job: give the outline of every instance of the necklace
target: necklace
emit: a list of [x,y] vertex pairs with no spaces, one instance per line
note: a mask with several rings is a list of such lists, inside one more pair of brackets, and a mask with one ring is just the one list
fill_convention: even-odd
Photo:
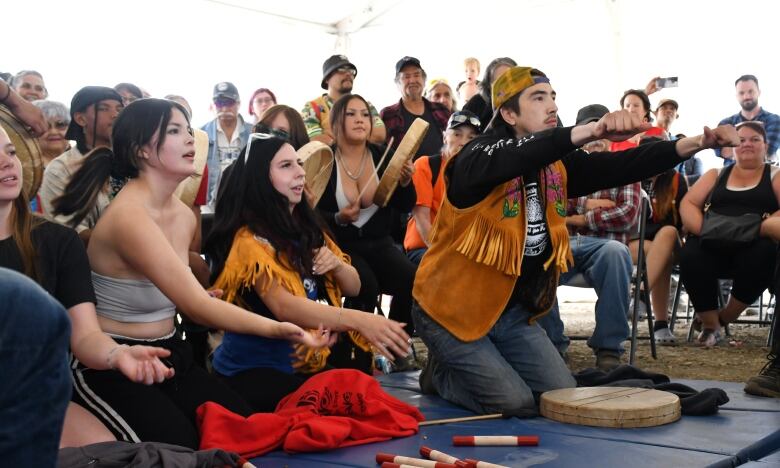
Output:
[[343,160],[340,150],[337,147],[336,153],[336,157],[339,161],[340,165],[343,167],[344,171],[348,177],[354,181],[358,181],[364,171],[366,165],[365,163],[369,152],[367,148],[366,148],[360,161],[358,171],[357,169],[357,174],[352,174]]

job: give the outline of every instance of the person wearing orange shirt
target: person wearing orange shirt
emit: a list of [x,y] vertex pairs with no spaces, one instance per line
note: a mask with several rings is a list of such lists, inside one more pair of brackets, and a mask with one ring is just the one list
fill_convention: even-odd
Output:
[[454,112],[449,119],[443,137],[444,145],[440,153],[430,156],[423,156],[416,160],[413,181],[417,195],[417,200],[412,212],[412,216],[409,220],[404,241],[404,249],[412,262],[418,265],[430,242],[430,233],[444,193],[443,166],[450,156],[458,153],[462,147],[479,135],[480,121],[476,115],[468,110]]

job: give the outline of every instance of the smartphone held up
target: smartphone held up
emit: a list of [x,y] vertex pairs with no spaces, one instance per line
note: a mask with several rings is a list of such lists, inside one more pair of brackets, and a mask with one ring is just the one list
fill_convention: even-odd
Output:
[[673,77],[658,78],[654,81],[657,88],[667,88],[678,87],[678,77]]

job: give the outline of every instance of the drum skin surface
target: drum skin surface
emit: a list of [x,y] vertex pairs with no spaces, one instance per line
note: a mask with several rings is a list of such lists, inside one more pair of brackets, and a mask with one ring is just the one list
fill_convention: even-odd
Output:
[[676,421],[682,416],[679,397],[671,393],[657,390],[631,387],[580,387],[578,388],[560,389],[546,392],[541,396],[540,411],[544,417],[560,422],[590,426],[624,428],[649,427],[661,425]]

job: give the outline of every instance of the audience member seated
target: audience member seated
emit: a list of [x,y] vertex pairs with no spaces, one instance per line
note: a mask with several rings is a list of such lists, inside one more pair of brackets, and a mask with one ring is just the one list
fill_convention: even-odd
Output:
[[70,146],[69,141],[64,137],[71,120],[68,108],[63,104],[59,102],[47,100],[37,100],[32,103],[42,111],[48,124],[48,128],[46,132],[37,139],[39,145],[41,150],[41,157],[44,170],[51,161],[65,152]]
[[122,102],[125,107],[136,100],[144,98],[144,92],[137,86],[131,83],[120,83],[114,86],[114,90],[118,92],[122,98]]
[[212,109],[216,115],[215,119],[204,125],[200,128],[208,134],[209,142],[209,152],[207,160],[208,185],[207,192],[207,205],[212,208],[216,200],[218,186],[222,173],[237,157],[242,148],[247,144],[249,135],[252,130],[251,124],[245,122],[243,118],[239,113],[240,99],[238,91],[234,84],[229,82],[220,82],[214,86],[212,97]]
[[[780,237],[780,211],[780,178],[775,176],[780,168],[766,164],[767,150],[766,134],[762,122],[747,121],[738,125],[739,146],[735,148],[735,165],[707,171],[681,201],[680,212],[683,224],[689,235],[681,251],[680,258],[681,278],[701,324],[698,343],[707,347],[715,346],[719,342],[721,326],[733,321],[769,287],[775,270],[776,242]],[[720,245],[703,242],[700,237],[707,203],[708,209],[725,216],[739,216],[749,212],[763,216],[772,215],[762,221],[759,238],[744,246]],[[717,301],[720,290],[717,279],[733,279],[730,297],[722,309]]]
[[23,70],[16,74],[11,81],[11,86],[21,97],[30,102],[37,100],[47,99],[48,95],[48,91],[46,87],[42,76],[39,72],[32,70]]
[[296,151],[301,147],[310,141],[301,115],[294,109],[285,105],[274,105],[265,111],[263,115],[258,121],[254,128],[254,132],[265,133],[272,133],[289,142]]
[[75,221],[73,216],[55,215],[53,201],[64,193],[73,175],[81,166],[87,153],[97,147],[110,147],[112,126],[123,107],[121,96],[111,88],[96,86],[87,86],[78,91],[72,99],[70,109],[71,120],[65,135],[66,140],[75,140],[77,147],[72,147],[50,163],[44,172],[39,194],[44,215],[50,220],[75,228],[84,241],[88,240],[91,231],[103,211],[109,204],[109,191],[101,187],[90,207],[79,220]]
[[512,67],[517,66],[517,63],[512,59],[508,57],[500,57],[491,61],[485,71],[484,76],[479,86],[479,92],[475,94],[468,100],[464,100],[464,104],[463,109],[470,111],[478,116],[482,124],[480,132],[484,131],[493,116],[492,97],[492,86],[502,73]]
[[[653,313],[655,318],[654,331],[656,342],[662,345],[675,345],[675,339],[668,326],[669,300],[672,268],[680,246],[679,231],[682,227],[679,212],[679,206],[688,189],[687,183],[682,175],[673,169],[643,181],[643,186],[651,201],[651,210],[646,221],[644,247],[647,274]],[[639,246],[638,229],[629,244],[632,260],[636,265]],[[643,137],[639,146],[663,140],[656,137]]]
[[[693,157],[680,165],[676,168],[685,178],[689,187],[691,186],[700,178],[703,173],[703,163],[701,158]],[[681,139],[686,137],[686,135],[681,133],[675,135],[673,139]]]
[[[353,92],[353,85],[358,72],[356,67],[345,55],[333,55],[323,62],[321,88],[327,92],[306,103],[301,111],[309,138],[313,140],[320,141],[330,146],[334,145],[334,135],[331,126],[332,118],[330,114],[334,103],[343,96]],[[385,125],[375,107],[367,100],[373,124],[373,130],[369,139],[369,143],[381,144],[385,141],[386,135]]]
[[446,128],[447,121],[451,113],[444,104],[434,103],[423,97],[424,86],[428,76],[416,57],[404,56],[395,65],[395,83],[402,96],[398,102],[382,109],[380,115],[387,129],[387,141],[393,140],[391,146],[394,151],[398,146],[414,121],[419,118],[427,122],[430,126],[414,157],[433,154],[440,150],[443,143],[442,135]]
[[454,93],[446,79],[441,78],[437,78],[429,81],[428,85],[425,91],[425,96],[429,101],[438,103],[443,105],[451,112],[457,111],[457,104]]
[[391,360],[394,354],[405,355],[408,337],[401,324],[379,315],[341,308],[342,295],[356,296],[360,289],[360,280],[357,272],[329,235],[324,223],[312,209],[304,196],[305,175],[300,160],[291,145],[277,137],[265,134],[252,134],[246,151],[226,179],[233,189],[222,192],[217,200],[214,227],[207,241],[206,251],[214,267],[214,287],[223,290],[223,299],[269,318],[288,321],[309,329],[316,329],[320,323],[330,329],[332,350],[298,346],[295,350],[284,340],[227,332],[214,354],[213,366],[217,373],[258,412],[272,412],[283,397],[297,389],[305,380],[307,375],[328,367],[360,369],[370,374],[373,367],[372,346]]
[[[620,100],[620,108],[640,117],[645,122],[652,123],[651,103],[647,95],[644,91],[635,89],[626,90]],[[642,136],[658,136],[668,140],[665,129],[655,126],[627,140],[619,142],[612,142],[610,149],[612,151],[620,151],[638,146],[640,140]]]
[[475,114],[464,110],[453,113],[449,120],[447,129],[444,133],[444,145],[440,153],[430,156],[422,156],[415,161],[415,168],[413,179],[416,195],[416,203],[407,227],[404,242],[404,248],[410,260],[418,266],[430,243],[430,233],[444,193],[443,167],[448,159],[459,152],[463,146],[475,138],[479,132],[480,122]]
[[335,142],[333,147],[335,158],[335,167],[317,208],[329,224],[339,246],[351,259],[360,276],[361,285],[359,295],[347,299],[346,306],[369,312],[374,312],[379,293],[385,293],[393,296],[389,317],[406,325],[407,332],[413,331],[410,319],[411,293],[416,267],[394,244],[390,234],[391,215],[394,208],[400,212],[410,212],[415,202],[415,192],[411,180],[414,167],[410,161],[402,167],[398,186],[386,207],[380,207],[373,202],[378,183],[387,167],[387,162],[377,171],[377,167],[382,155],[380,148],[368,142],[372,129],[372,120],[367,102],[360,95],[346,95],[335,103],[330,115]]
[[174,378],[164,380],[165,375],[158,371],[143,386],[112,370],[88,369],[88,363],[75,362],[72,368],[87,408],[107,425],[119,439],[129,441],[155,441],[197,448],[199,439],[195,424],[195,409],[205,401],[213,401],[238,414],[247,415],[253,411],[241,397],[193,363],[190,347],[175,333],[174,316],[176,307],[197,323],[230,331],[296,341],[315,347],[325,345],[328,333],[314,337],[293,324],[277,322],[246,311],[216,298],[204,290],[187,267],[188,250],[194,234],[195,220],[190,209],[173,195],[180,182],[193,174],[194,144],[186,110],[174,101],[149,98],[131,103],[116,120],[112,134],[113,150],[100,150],[102,166],[95,169],[96,177],[113,170],[117,177],[130,179],[96,224],[87,249],[96,299],[97,320],[102,330],[112,336],[121,345],[144,345],[164,348],[171,354],[164,360]]
[[265,111],[269,108],[277,104],[277,100],[275,95],[269,88],[258,88],[253,93],[249,102],[248,113],[254,117],[254,122],[257,123],[262,118]]
[[465,80],[458,83],[456,89],[459,99],[464,103],[469,101],[472,97],[480,92],[480,88],[479,87],[481,83],[478,79],[480,71],[480,62],[475,57],[469,57],[464,60],[464,68]]

